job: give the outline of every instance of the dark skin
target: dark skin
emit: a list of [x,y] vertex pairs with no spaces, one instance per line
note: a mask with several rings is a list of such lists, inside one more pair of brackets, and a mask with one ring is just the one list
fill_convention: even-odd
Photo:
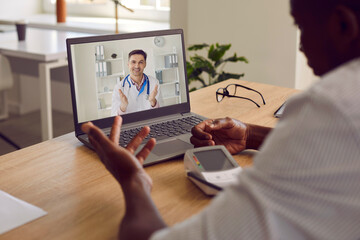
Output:
[[220,145],[224,145],[231,154],[235,154],[240,152],[246,149],[253,149],[258,150],[263,141],[272,129],[270,128],[250,124],[246,124],[240,121],[233,119],[227,117],[227,118],[213,120],[209,119],[204,121],[197,125],[192,129],[192,136],[190,140],[192,144],[196,147],[207,146]]
[[[95,126],[91,123],[87,123],[82,126],[82,130],[89,135],[90,140],[104,165],[120,184],[124,194],[126,203],[126,211],[120,227],[119,238],[123,239],[149,239],[152,233],[166,226],[151,198],[152,181],[141,165],[155,145],[155,139],[149,140],[141,151],[134,157],[134,152],[150,131],[149,127],[144,127],[126,148],[119,147],[118,143],[122,121],[121,117],[115,117],[110,137],[108,138]],[[344,63],[360,56],[360,26],[358,17],[360,6],[357,0],[337,0],[331,7],[328,0],[290,0],[291,6],[291,13],[301,33],[301,49],[307,57],[309,65],[317,75],[322,75]],[[230,152],[234,154],[246,149],[258,149],[272,129],[256,125],[246,124],[230,118],[223,119],[206,120],[193,128],[191,142],[196,146],[206,146],[218,144],[224,144]],[[316,2],[321,7],[315,8]],[[355,6],[354,9],[348,6]],[[323,6],[327,6],[326,11]],[[314,7],[313,12],[310,7]]]
[[151,128],[145,126],[124,149],[118,145],[122,121],[121,117],[117,115],[114,120],[109,138],[97,127],[90,122],[82,125],[82,130],[88,134],[90,141],[102,162],[108,170],[120,184],[124,194],[126,205],[125,215],[120,226],[119,233],[119,239],[148,239],[153,232],[166,226],[159,214],[151,198],[152,181],[150,177],[145,171],[142,165],[144,161],[154,147],[156,143],[155,139],[151,138],[135,157],[134,153],[138,147],[149,133]]
[[[291,14],[294,19],[294,24],[300,29],[300,49],[305,55],[308,61],[308,65],[313,69],[315,75],[321,76],[344,63],[356,58],[360,56],[360,50],[359,19],[358,17],[360,6],[359,2],[355,0],[337,0],[338,4],[331,4],[326,0],[316,0],[317,4],[311,2],[315,1],[309,0],[300,1],[296,0],[291,0]],[[355,5],[354,10],[346,5]],[[312,4],[314,8],[309,8]],[[329,7],[324,9],[324,6]]]

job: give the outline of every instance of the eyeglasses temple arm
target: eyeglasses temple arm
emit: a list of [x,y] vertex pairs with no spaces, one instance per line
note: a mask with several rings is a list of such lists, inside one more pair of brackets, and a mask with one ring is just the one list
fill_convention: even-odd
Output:
[[233,97],[243,99],[248,100],[252,102],[259,108],[260,108],[260,104],[259,106],[256,102],[249,98],[237,96],[229,95],[226,96],[229,97]]
[[251,91],[253,91],[259,94],[261,97],[263,101],[263,104],[266,105],[266,103],[262,94],[258,91],[254,89],[247,87],[243,85],[237,84],[234,85],[240,87],[241,87]]

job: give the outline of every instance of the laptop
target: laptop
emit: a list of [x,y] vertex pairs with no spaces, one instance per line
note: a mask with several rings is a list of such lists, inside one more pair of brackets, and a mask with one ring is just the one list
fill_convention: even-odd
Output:
[[[191,112],[187,76],[183,29],[178,29],[167,30],[84,37],[67,39],[67,49],[73,112],[75,134],[78,139],[88,147],[92,148],[86,134],[81,131],[81,125],[86,122],[91,121],[109,135],[115,114],[121,114],[123,121],[119,145],[125,146],[132,137],[145,125],[150,126],[150,135],[158,140],[156,146],[145,161],[144,166],[153,164],[183,155],[187,149],[194,148],[190,141],[192,127],[207,118]],[[154,84],[158,86],[157,103],[155,107],[146,107],[147,95],[143,99],[145,108],[140,109],[130,109],[125,112],[120,111],[116,101],[119,97],[119,88],[123,91],[135,91],[134,81],[129,81],[130,73],[128,62],[128,54],[134,50],[142,50],[147,54],[146,65],[143,71],[144,75],[142,91],[138,88],[139,94],[149,94],[149,85]],[[146,142],[138,148],[138,152]],[[129,101],[136,101],[129,97]]]

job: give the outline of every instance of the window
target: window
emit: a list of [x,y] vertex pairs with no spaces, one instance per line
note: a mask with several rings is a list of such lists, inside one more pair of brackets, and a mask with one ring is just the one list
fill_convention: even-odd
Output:
[[130,6],[128,7],[138,8],[142,8],[162,10],[170,10],[170,0],[123,0],[123,4]]
[[[146,20],[163,21],[169,22],[170,6],[170,0],[122,0],[121,3],[126,6],[130,8],[135,10],[134,13],[128,11],[121,7],[118,8],[118,14],[119,18],[140,19]],[[67,11],[68,15],[73,16],[100,17],[115,17],[115,3],[111,0],[66,0],[67,4]],[[43,7],[45,13],[55,13],[56,0],[43,0]]]

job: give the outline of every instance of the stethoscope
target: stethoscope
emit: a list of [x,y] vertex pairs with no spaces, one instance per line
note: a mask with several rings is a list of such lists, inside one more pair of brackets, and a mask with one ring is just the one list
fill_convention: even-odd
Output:
[[[149,99],[150,89],[150,82],[148,76],[146,74],[142,74],[144,75],[144,83],[141,88],[138,94],[138,96],[144,91],[145,87],[146,86],[147,86],[146,99]],[[127,82],[129,86],[129,90],[130,89],[132,84],[130,82],[129,78],[130,74],[128,74],[125,78],[123,82],[123,87],[122,85],[123,89],[125,87],[125,83]]]

